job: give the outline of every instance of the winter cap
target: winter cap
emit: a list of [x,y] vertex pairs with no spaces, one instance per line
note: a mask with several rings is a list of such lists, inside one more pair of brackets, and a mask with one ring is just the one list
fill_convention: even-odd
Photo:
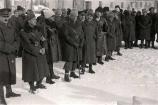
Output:
[[58,15],[62,15],[62,10],[60,9],[56,9],[56,10],[55,14]]
[[25,9],[21,6],[17,6],[17,10],[20,11],[24,11]]
[[7,8],[4,8],[0,9],[0,16],[5,17],[9,17],[11,10],[12,9]]
[[87,12],[88,17],[89,15],[93,16],[94,14],[92,9],[89,9]]
[[54,15],[56,14],[51,10],[50,9],[46,9],[44,10],[43,11],[44,15],[46,19],[47,19],[53,16]]
[[72,9],[70,14],[70,18],[72,16],[78,16],[78,10],[76,9]]

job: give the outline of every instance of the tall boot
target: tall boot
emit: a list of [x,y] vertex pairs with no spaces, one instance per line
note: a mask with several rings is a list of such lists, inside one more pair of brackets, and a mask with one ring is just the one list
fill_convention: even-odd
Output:
[[7,105],[7,104],[4,97],[4,90],[2,85],[0,85],[0,105]]
[[134,43],[134,47],[138,47],[138,41],[137,39]]
[[142,39],[141,41],[140,48],[143,48],[143,45],[144,41]]
[[98,59],[98,63],[102,65],[104,64],[102,60],[102,56],[99,56]]
[[12,90],[11,85],[6,85],[6,98],[15,97],[20,97],[22,95],[20,94],[14,93]]
[[37,81],[36,85],[36,89],[46,89],[46,86],[43,85],[42,82],[43,79],[42,79],[38,81]]
[[46,77],[46,83],[50,84],[54,84],[56,82],[52,81],[51,76],[47,76],[49,77]]
[[92,65],[93,64],[89,64],[89,73],[94,74],[95,72],[94,70],[93,72]]
[[126,40],[125,43],[125,49],[128,49],[128,44]]
[[84,74],[85,72],[85,67],[83,65],[81,68],[81,74]]
[[36,88],[34,85],[34,82],[29,82],[30,90],[28,91],[32,94],[35,94]]
[[67,82],[71,82],[71,80],[69,74],[70,73],[65,73],[64,80]]
[[145,48],[149,48],[149,41],[145,40]]

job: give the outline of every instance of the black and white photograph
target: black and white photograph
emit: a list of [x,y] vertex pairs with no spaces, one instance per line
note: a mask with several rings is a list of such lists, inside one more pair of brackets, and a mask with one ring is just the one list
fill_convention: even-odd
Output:
[[0,0],[0,105],[158,105],[158,0]]

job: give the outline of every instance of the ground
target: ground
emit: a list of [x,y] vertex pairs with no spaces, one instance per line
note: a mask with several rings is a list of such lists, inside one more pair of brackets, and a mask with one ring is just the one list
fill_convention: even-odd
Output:
[[107,62],[102,66],[98,64],[98,65],[94,67],[96,74],[91,74],[87,73],[80,78],[82,79],[72,79],[72,83],[67,83],[63,81],[64,71],[62,68],[64,64],[63,62],[56,63],[54,68],[57,75],[61,76],[61,80],[55,80],[57,84],[51,85],[47,84],[43,81],[47,88],[46,90],[38,90],[37,94],[33,95],[28,92],[29,88],[28,84],[23,82],[21,78],[22,71],[21,66],[21,60],[19,57],[17,60],[17,84],[13,87],[14,91],[22,94],[22,97],[18,98],[7,99],[8,105],[139,105],[154,105],[158,105],[158,50],[148,49],[141,49],[137,48],[125,50],[122,47],[121,51],[124,55],[121,57],[114,55],[115,61]]

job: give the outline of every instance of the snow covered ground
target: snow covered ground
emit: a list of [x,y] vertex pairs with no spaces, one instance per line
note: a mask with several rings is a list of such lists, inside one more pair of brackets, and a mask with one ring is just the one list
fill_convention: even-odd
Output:
[[63,62],[58,62],[60,63],[55,64],[55,72],[62,77],[60,80],[55,80],[56,84],[52,85],[46,84],[44,79],[44,83],[47,87],[47,90],[38,90],[37,94],[33,95],[28,92],[29,88],[28,84],[23,82],[21,79],[22,75],[21,64],[21,58],[17,59],[17,83],[13,89],[17,92],[22,94],[22,97],[18,98],[7,99],[8,105],[158,105],[158,50],[148,49],[143,49],[135,48],[133,49],[129,49],[127,50],[121,49],[121,51],[124,55],[121,57],[114,55],[117,60],[109,62],[103,62],[106,63],[102,66],[98,64],[98,65],[94,67],[96,74],[91,74],[87,73],[80,78],[82,79],[72,79],[72,83],[67,83],[63,81],[64,74],[64,70],[62,68],[64,64]]

